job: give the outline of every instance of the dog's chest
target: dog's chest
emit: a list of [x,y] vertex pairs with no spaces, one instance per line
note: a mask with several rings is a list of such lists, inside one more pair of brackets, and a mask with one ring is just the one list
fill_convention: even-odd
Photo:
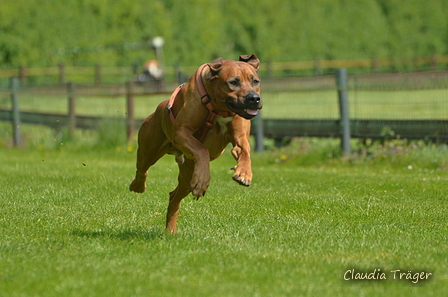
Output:
[[227,124],[233,120],[233,117],[226,117],[218,116],[216,119],[216,124],[218,124],[220,130],[219,130],[221,134],[225,134],[228,130]]

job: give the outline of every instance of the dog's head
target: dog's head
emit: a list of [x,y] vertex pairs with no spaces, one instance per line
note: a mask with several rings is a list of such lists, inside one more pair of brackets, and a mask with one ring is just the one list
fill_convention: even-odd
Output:
[[218,59],[212,62],[207,64],[210,69],[210,75],[208,79],[213,88],[213,96],[211,96],[212,103],[220,110],[228,110],[237,114],[247,119],[250,119],[257,115],[262,106],[262,102],[260,94],[260,78],[257,72],[260,64],[259,59],[254,55],[243,55],[239,57],[239,61],[227,60]]

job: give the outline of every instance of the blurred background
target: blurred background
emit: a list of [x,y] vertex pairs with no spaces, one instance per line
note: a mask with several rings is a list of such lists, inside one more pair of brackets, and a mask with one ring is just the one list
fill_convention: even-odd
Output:
[[200,0],[183,1],[179,0],[47,0],[37,1],[15,0],[3,0],[0,10],[0,68],[13,68],[23,65],[30,67],[53,66],[63,62],[68,66],[84,66],[100,64],[104,66],[128,66],[156,58],[151,50],[153,37],[162,36],[164,40],[163,49],[166,66],[182,65],[187,66],[197,65],[219,57],[234,58],[241,54],[256,53],[262,61],[277,62],[338,59],[381,58],[409,58],[448,53],[448,6],[445,0],[409,0],[405,2],[398,0],[286,0],[279,2],[267,0],[242,0],[238,1]]
[[[305,120],[309,122],[264,122],[269,136],[279,139],[296,136],[332,136],[338,134],[339,111],[335,73],[338,68],[347,68],[351,119],[381,120],[369,128],[361,127],[359,137],[401,136],[401,126],[385,120],[432,120],[415,138],[429,137],[435,139],[447,132],[448,104],[448,6],[446,0],[350,0],[287,0],[283,1],[257,0],[224,1],[218,0],[132,0],[77,0],[53,1],[3,0],[0,9],[0,120],[10,120],[12,77],[19,78],[17,89],[23,121],[52,126],[46,120],[57,114],[59,124],[67,124],[70,108],[66,98],[76,97],[77,128],[92,128],[98,125],[84,124],[80,116],[125,117],[130,113],[125,98],[134,97],[132,114],[138,122],[153,111],[157,103],[167,98],[177,84],[184,82],[200,65],[220,57],[236,60],[240,54],[256,54],[262,62],[260,70],[265,107],[263,111],[264,120],[276,119]],[[29,120],[25,112],[45,114],[37,119]],[[405,124],[409,131],[422,128]],[[77,86],[68,89],[69,82]]]

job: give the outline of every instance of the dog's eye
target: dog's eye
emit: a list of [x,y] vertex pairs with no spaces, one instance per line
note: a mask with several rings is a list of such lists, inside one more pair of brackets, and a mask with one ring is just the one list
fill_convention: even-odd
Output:
[[227,82],[229,83],[228,84],[235,87],[239,86],[239,81],[237,80],[231,80]]
[[256,79],[253,79],[253,84],[256,85],[260,83],[260,80]]

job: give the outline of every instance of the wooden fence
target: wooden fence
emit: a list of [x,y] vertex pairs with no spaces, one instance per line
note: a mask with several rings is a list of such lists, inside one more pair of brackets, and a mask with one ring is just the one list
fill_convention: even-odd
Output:
[[[428,120],[362,119],[353,119],[341,117],[337,119],[299,119],[265,118],[258,116],[253,121],[252,134],[256,135],[257,150],[262,150],[262,137],[274,138],[278,144],[284,139],[298,136],[317,137],[340,137],[344,140],[344,135],[349,137],[378,139],[391,138],[424,139],[440,142],[448,142],[448,119]],[[76,114],[76,99],[78,92],[76,86],[72,83],[67,84],[66,89],[68,112],[59,114],[52,113],[24,111],[20,109],[19,87],[18,78],[14,78],[10,94],[12,100],[11,109],[0,109],[0,121],[11,121],[14,128],[14,143],[18,144],[20,140],[20,122],[25,123],[38,124],[48,126],[58,130],[68,127],[73,134],[75,128],[82,129],[96,129],[102,120],[126,122],[128,138],[132,138],[144,119],[134,117],[134,96],[152,96],[134,88],[134,84],[130,81],[120,88],[120,92],[112,96],[121,96],[126,103],[126,118],[116,118],[96,116],[86,116]],[[335,80],[333,88],[336,100],[341,97],[341,91],[351,92],[346,86],[342,85],[337,86]],[[51,87],[47,87],[47,91],[51,91]],[[96,95],[105,96],[100,94]]]

